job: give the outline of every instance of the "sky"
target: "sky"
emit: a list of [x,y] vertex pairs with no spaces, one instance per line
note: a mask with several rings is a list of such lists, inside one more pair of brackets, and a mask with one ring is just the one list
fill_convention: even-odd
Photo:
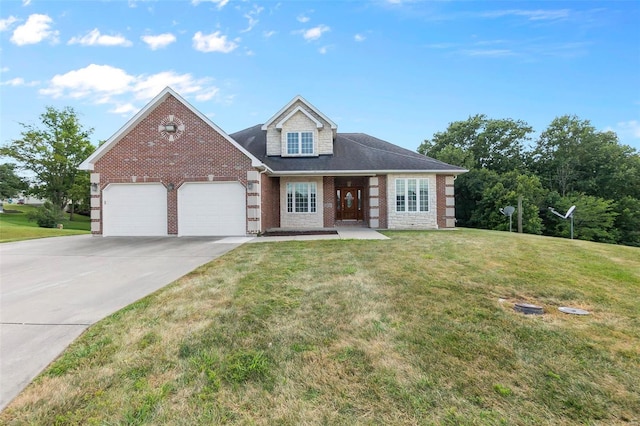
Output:
[[494,1],[340,0],[320,1],[182,0],[84,0],[1,0],[0,5],[0,145],[20,137],[21,123],[40,125],[39,117],[48,105],[56,108],[73,107],[85,129],[93,129],[91,139],[94,144],[107,139],[168,85],[229,134],[264,122],[299,94],[336,123],[340,132],[363,132],[414,151],[426,139],[446,130],[449,124],[482,113],[489,118],[523,120],[535,129],[534,139],[557,117],[570,114],[589,121],[598,131],[615,131],[621,143],[640,150],[640,1]]

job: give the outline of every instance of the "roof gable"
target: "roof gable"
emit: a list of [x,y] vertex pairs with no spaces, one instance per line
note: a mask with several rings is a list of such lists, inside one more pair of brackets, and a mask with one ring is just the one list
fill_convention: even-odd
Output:
[[227,140],[231,144],[250,159],[253,167],[259,167],[264,165],[260,160],[238,143],[219,127],[208,118],[190,104],[170,87],[167,87],[155,97],[136,114],[103,144],[98,147],[89,157],[80,164],[79,169],[84,170],[94,170],[94,164],[108,152],[132,129],[137,125],[170,96],[172,96],[181,103],[195,115]]
[[319,128],[323,127],[321,122],[311,115],[306,109],[299,106],[280,120],[278,120],[288,109],[298,102],[303,104],[329,124],[331,129],[336,132],[337,128],[337,125],[323,113],[301,96],[297,95],[266,122],[262,125],[262,130],[266,130],[275,122],[277,128],[281,128],[283,123],[293,116],[296,112],[301,111],[315,122]]

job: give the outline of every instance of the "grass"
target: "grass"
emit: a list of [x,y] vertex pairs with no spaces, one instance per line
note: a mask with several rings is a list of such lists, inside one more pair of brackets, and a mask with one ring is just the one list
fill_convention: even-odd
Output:
[[[212,424],[375,424],[514,425],[639,424],[640,415],[640,250],[635,248],[480,230],[460,230],[453,232],[389,232],[390,241],[325,241],[247,244],[198,269],[168,287],[120,311],[91,327],[0,415],[1,424],[86,424],[90,425],[141,424],[207,425]],[[513,311],[514,302],[530,302],[545,307],[543,316],[527,316]],[[590,316],[566,315],[556,309],[562,305],[590,310]]]
[[30,239],[58,236],[70,235],[85,234],[90,232],[90,217],[74,214],[74,221],[69,221],[69,214],[65,214],[65,218],[60,222],[63,226],[63,229],[40,228],[35,221],[28,221],[27,214],[31,211],[35,210],[35,207],[26,205],[15,205],[4,204],[4,213],[0,214],[0,243]]

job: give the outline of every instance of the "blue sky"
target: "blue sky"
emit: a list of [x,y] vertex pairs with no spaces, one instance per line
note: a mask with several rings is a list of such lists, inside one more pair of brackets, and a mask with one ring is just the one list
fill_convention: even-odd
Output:
[[74,107],[85,127],[94,128],[93,143],[107,139],[162,89],[169,85],[229,134],[266,121],[298,93],[337,123],[339,132],[364,132],[415,151],[424,139],[446,129],[449,123],[477,114],[522,120],[541,133],[555,117],[570,114],[591,122],[599,130],[615,130],[621,142],[640,150],[640,1],[555,1],[519,2],[372,0],[338,1],[260,1],[208,0],[178,1],[154,0],[72,1],[4,0],[0,4],[0,144],[20,136],[20,122],[37,124],[46,106]]

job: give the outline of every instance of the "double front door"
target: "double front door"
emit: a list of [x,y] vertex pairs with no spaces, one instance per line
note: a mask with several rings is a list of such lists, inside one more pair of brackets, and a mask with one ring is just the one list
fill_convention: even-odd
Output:
[[363,187],[339,187],[336,190],[337,205],[336,214],[336,220],[363,220],[363,204],[362,200],[363,194]]

